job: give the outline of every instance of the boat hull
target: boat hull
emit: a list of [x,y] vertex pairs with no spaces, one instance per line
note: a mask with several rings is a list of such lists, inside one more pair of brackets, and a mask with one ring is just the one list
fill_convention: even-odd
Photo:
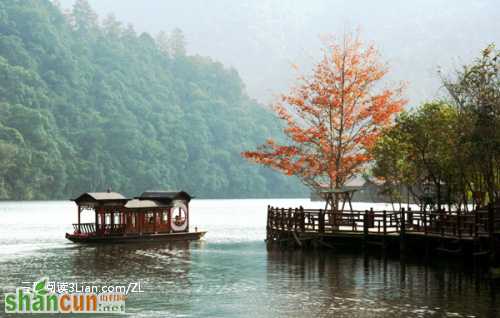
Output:
[[156,241],[160,242],[175,241],[191,241],[200,240],[206,233],[206,231],[201,231],[199,232],[190,232],[168,233],[149,234],[137,235],[109,235],[105,236],[89,235],[84,235],[72,234],[66,233],[66,238],[71,241],[75,243],[123,243],[152,242]]

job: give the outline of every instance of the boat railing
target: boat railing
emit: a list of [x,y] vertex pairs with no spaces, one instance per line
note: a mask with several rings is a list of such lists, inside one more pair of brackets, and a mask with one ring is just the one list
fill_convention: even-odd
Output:
[[122,234],[124,233],[126,224],[105,224],[99,226],[101,230],[102,231],[103,231],[105,235]]
[[73,226],[75,233],[84,234],[94,234],[106,235],[123,234],[125,230],[125,224],[99,224],[96,232],[96,228],[95,223],[79,223],[81,224],[75,223]]
[[73,224],[73,226],[75,233],[81,233],[86,234],[95,233],[95,223],[79,223],[81,224],[75,223],[77,224]]

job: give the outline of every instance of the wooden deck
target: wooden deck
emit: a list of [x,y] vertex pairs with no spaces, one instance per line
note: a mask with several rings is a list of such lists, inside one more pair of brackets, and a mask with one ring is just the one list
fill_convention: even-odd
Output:
[[459,211],[410,211],[403,209],[399,211],[373,211],[375,210],[335,212],[318,209],[290,208],[279,208],[268,206],[267,225],[267,236],[266,241],[270,244],[276,243],[303,247],[311,245],[311,243],[330,246],[338,244],[357,244],[364,245],[375,244],[380,245],[384,248],[397,247],[402,251],[409,250],[417,250],[424,245],[433,250],[454,251],[460,250],[465,254],[488,254],[494,257],[497,253],[497,242],[500,237],[500,207],[490,206],[486,209],[482,209],[467,213]]

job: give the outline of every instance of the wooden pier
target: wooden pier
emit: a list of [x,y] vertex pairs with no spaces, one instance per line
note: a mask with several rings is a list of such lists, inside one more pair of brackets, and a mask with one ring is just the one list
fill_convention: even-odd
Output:
[[496,263],[499,254],[500,226],[500,206],[491,205],[487,208],[465,213],[460,211],[414,211],[402,209],[398,211],[373,211],[375,210],[334,212],[330,210],[295,208],[280,208],[268,206],[267,217],[267,243],[297,247],[321,246],[334,248],[343,245],[365,247],[376,245],[384,249],[397,249],[402,253],[426,254],[439,253],[450,255],[481,257],[488,256],[490,260]]

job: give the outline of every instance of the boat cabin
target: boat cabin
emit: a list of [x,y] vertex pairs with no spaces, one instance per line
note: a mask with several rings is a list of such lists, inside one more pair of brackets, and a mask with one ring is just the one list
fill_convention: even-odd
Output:
[[[86,192],[73,200],[77,206],[78,223],[73,224],[74,233],[65,235],[69,240],[76,241],[86,238],[126,237],[139,237],[151,235],[189,233],[189,203],[192,198],[189,194],[183,191],[178,192],[158,191],[147,191],[137,197],[129,199],[116,192]],[[91,223],[81,223],[81,213],[89,210],[94,213],[95,221]]]

